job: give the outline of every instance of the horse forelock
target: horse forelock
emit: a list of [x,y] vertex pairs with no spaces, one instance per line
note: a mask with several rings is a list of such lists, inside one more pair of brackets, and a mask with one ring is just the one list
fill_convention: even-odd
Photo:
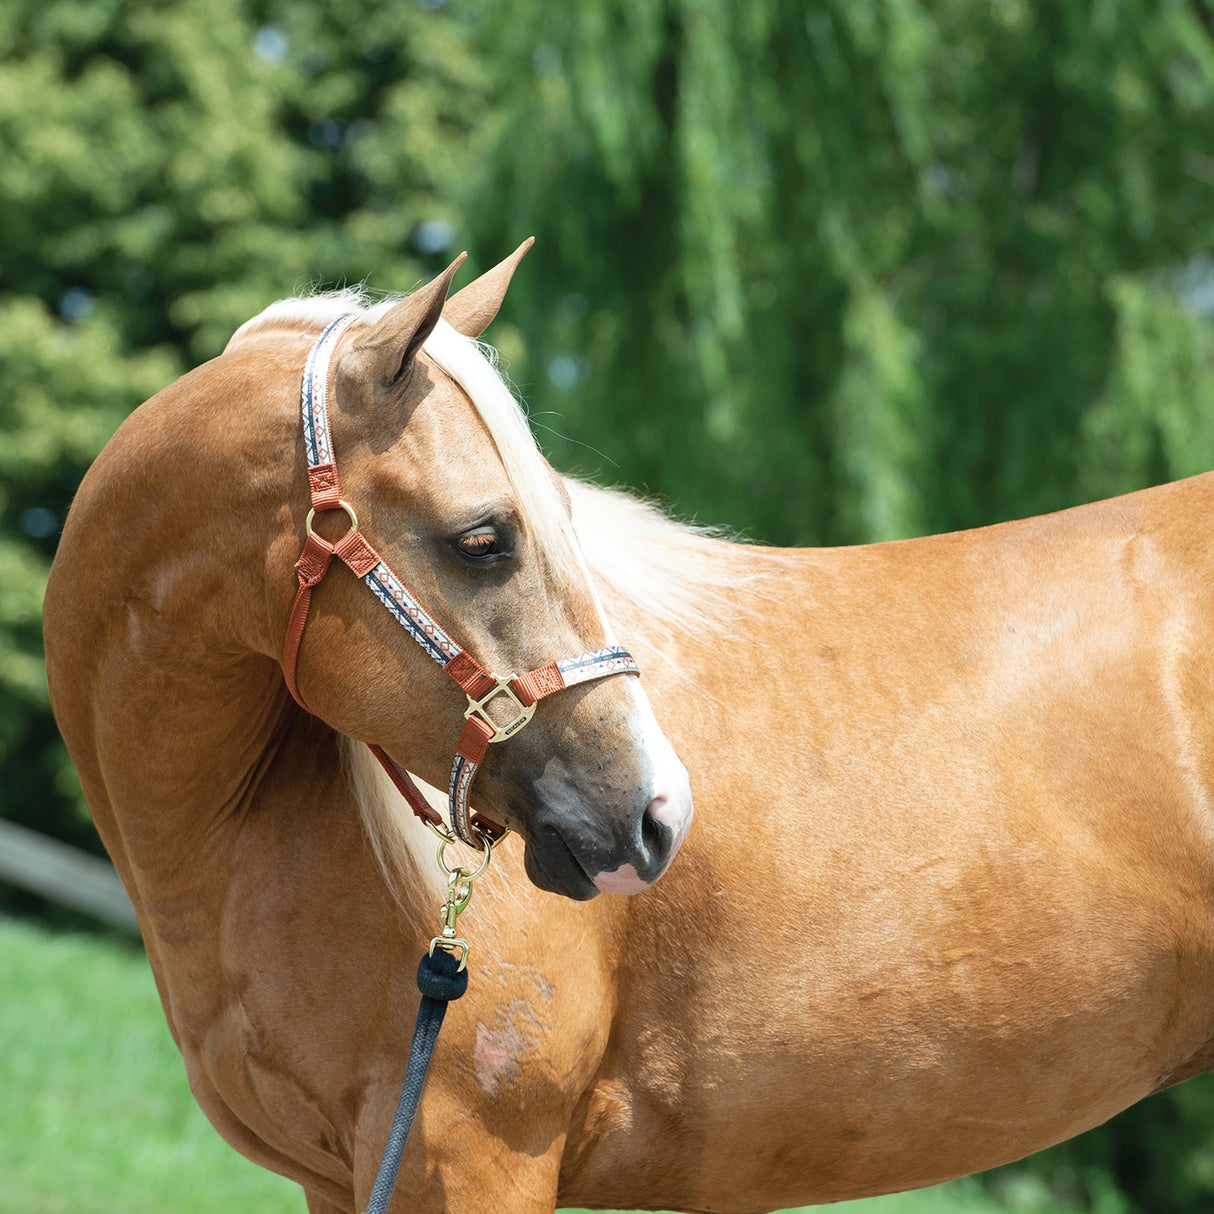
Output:
[[491,347],[461,334],[441,320],[422,347],[425,353],[464,390],[484,422],[497,449],[524,516],[548,562],[550,573],[557,584],[570,588],[588,581],[572,525],[553,472],[541,453],[522,407],[498,369],[497,352]]
[[[585,579],[585,570],[559,490],[535,440],[522,407],[499,370],[497,352],[490,346],[463,335],[441,319],[422,347],[425,354],[463,389],[487,428],[518,498],[521,511],[546,557],[555,582],[569,587]],[[371,326],[404,297],[391,295],[372,302],[360,288],[346,289],[277,301],[239,327],[227,344],[225,354],[273,337],[317,333],[335,319],[350,312],[357,313],[354,328]]]

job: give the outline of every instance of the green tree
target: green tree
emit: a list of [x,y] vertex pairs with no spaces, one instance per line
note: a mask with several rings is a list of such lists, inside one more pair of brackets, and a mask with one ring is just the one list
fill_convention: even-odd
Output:
[[[568,437],[547,440],[560,463],[646,487],[691,512],[779,542],[849,542],[971,525],[1060,506],[1214,464],[1214,414],[1199,403],[1209,398],[1214,226],[1214,48],[1208,4],[1055,0],[977,5],[961,0],[827,0],[823,3],[600,0],[555,11],[541,3],[482,4],[474,32],[493,53],[495,108],[478,133],[476,160],[490,173],[463,176],[472,243],[505,245],[524,229],[542,234],[521,286],[524,360],[518,370],[535,414]],[[473,196],[505,199],[502,207],[473,208]]]
[[83,471],[127,412],[185,370],[220,351],[236,326],[273,300],[297,289],[376,276],[382,286],[408,290],[445,251],[433,241],[427,258],[410,240],[425,223],[446,219],[426,166],[471,120],[475,72],[450,21],[385,6],[345,6],[342,25],[328,20],[326,6],[284,6],[279,26],[270,8],[220,0],[186,0],[168,7],[123,0],[20,0],[0,10],[0,143],[7,167],[0,176],[0,425],[6,438],[0,453],[0,813],[87,846],[96,845],[49,711],[38,631],[42,590],[61,522]]
[[160,12],[116,1],[7,5],[0,17],[0,142],[8,166],[0,178],[0,377],[5,385],[0,413],[6,440],[0,462],[0,645],[0,812],[82,842],[91,838],[77,807],[78,794],[49,717],[38,630],[42,586],[60,524],[79,477],[124,415],[203,354],[213,353],[219,332],[251,305],[300,253],[268,235],[269,228],[300,245],[288,225],[303,214],[290,183],[300,172],[270,121],[269,89],[243,86],[259,72],[235,5],[188,3]]
[[[1206,2],[1064,0],[977,5],[957,0],[826,0],[822,3],[599,0],[561,8],[517,1],[480,6],[471,34],[486,55],[495,105],[474,137],[476,171],[451,181],[475,245],[505,247],[525,231],[542,237],[512,295],[520,332],[510,340],[514,370],[556,463],[650,490],[685,512],[777,542],[852,542],[967,526],[1048,510],[1214,467],[1214,12]],[[1204,1212],[1214,1198],[1213,1085],[1207,1077],[1145,1102],[1101,1129],[990,1178],[991,1186],[1047,1211],[1072,1201],[1103,1214]]]

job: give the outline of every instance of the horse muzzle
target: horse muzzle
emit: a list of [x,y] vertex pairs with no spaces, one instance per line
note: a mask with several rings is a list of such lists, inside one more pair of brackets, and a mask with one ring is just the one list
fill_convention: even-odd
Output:
[[665,872],[688,832],[694,812],[687,772],[671,752],[663,774],[624,819],[604,820],[562,780],[561,796],[542,796],[526,835],[525,865],[530,878],[538,887],[579,900],[588,900],[602,893],[632,894],[645,891]]

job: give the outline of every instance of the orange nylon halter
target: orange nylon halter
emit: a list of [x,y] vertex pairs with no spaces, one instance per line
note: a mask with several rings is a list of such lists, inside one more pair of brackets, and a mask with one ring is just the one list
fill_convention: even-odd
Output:
[[[539,700],[571,686],[617,674],[640,675],[635,661],[625,648],[611,647],[548,664],[521,676],[494,676],[461,647],[436,622],[361,534],[354,508],[342,498],[332,448],[327,409],[329,371],[333,352],[356,315],[348,313],[329,324],[309,353],[302,384],[301,401],[311,503],[303,552],[295,567],[299,584],[288,622],[283,659],[284,678],[295,701],[311,712],[298,687],[296,668],[313,592],[327,572],[334,555],[368,586],[428,655],[437,662],[467,696],[466,720],[456,747],[448,794],[452,830],[465,843],[479,850],[484,845],[479,835],[494,840],[505,834],[505,828],[469,810],[468,793],[490,743],[502,741],[520,731],[531,718]],[[442,818],[427,802],[410,775],[377,744],[369,747],[417,816],[442,830]],[[339,509],[345,512],[351,525],[340,539],[332,543],[315,533],[312,526],[315,514]],[[488,704],[504,695],[517,711],[505,725],[499,725],[488,715]]]

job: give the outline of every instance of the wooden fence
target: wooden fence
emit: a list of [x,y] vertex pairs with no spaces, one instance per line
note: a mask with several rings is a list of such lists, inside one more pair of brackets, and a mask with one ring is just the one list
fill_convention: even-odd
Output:
[[0,818],[0,880],[88,914],[112,926],[138,935],[138,926],[133,908],[119,878],[109,863],[49,837]]

